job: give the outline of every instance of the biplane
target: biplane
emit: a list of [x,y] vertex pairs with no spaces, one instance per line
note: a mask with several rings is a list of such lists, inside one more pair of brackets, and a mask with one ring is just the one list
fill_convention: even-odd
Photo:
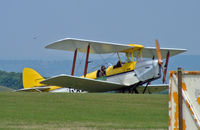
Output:
[[[161,73],[163,70],[163,83],[165,82],[166,78],[167,69],[169,58],[170,57],[186,51],[185,49],[165,48],[160,48],[157,40],[155,41],[156,47],[145,47],[141,45],[135,44],[130,44],[126,45],[122,44],[110,43],[94,41],[77,39],[68,38],[66,39],[60,40],[44,47],[48,49],[53,49],[67,51],[73,51],[74,53],[71,75],[64,74],[52,77],[40,82],[48,86],[53,86],[68,87],[89,92],[103,92],[120,90],[124,91],[125,90],[133,90],[135,91],[138,86],[148,83],[161,77]],[[107,54],[109,53],[116,53],[119,62],[115,65],[108,66],[107,68],[103,67],[99,70],[87,73],[89,54]],[[77,54],[78,52],[82,53],[86,53],[84,72],[83,76],[79,77],[74,75]],[[126,61],[122,61],[118,53],[124,53],[126,57]],[[166,64],[163,66],[162,56],[166,56]],[[143,58],[149,59],[151,60],[143,60]]]
[[[155,40],[156,47],[146,47],[142,45],[134,44],[130,44],[126,45],[122,44],[111,43],[95,41],[68,38],[61,40],[57,41],[46,46],[45,48],[50,49],[61,50],[66,51],[70,51],[74,52],[71,75],[63,74],[51,77],[47,79],[40,80],[39,83],[43,86],[58,86],[64,88],[73,88],[79,90],[90,92],[100,92],[115,91],[119,91],[123,92],[127,90],[133,92],[134,90],[137,94],[137,87],[142,85],[147,84],[147,85],[154,80],[161,78],[161,73],[163,73],[163,84],[166,80],[167,69],[169,57],[182,53],[186,51],[185,49],[167,48],[160,48],[157,40]],[[98,70],[91,72],[87,73],[89,58],[89,54],[108,54],[111,53],[116,53],[118,60],[117,65],[103,66]],[[75,66],[76,65],[77,53],[86,53],[84,72],[83,76],[74,76]],[[125,54],[126,60],[122,61],[119,53]],[[163,65],[163,61],[162,56],[166,57],[165,65]]]

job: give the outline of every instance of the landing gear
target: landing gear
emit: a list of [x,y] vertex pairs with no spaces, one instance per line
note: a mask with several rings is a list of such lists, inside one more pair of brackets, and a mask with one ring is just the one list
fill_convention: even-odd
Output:
[[140,94],[139,93],[136,87],[134,88],[133,88],[132,92],[133,94],[133,90],[136,94]]
[[[134,94],[132,93],[139,94],[139,90],[138,92],[137,87],[141,86],[143,86],[141,85],[145,83],[140,83],[130,86],[127,88],[119,90],[118,92],[123,93],[127,93]],[[143,95],[146,91],[147,89],[148,91],[149,92],[147,93],[152,94],[150,91],[149,87],[147,87],[151,84],[151,80],[149,81],[148,81],[143,91]]]
[[139,85],[132,85],[134,86],[129,86],[131,87],[127,88],[128,93],[134,94],[132,93],[139,94],[139,90],[138,92],[137,87]]
[[134,94],[139,94],[139,91],[135,88],[137,87],[133,87],[133,88],[128,89],[128,93],[132,93],[130,94],[136,93]]
[[[148,86],[148,84],[149,86],[151,82],[148,82],[144,90],[143,89],[143,94],[144,94]],[[150,95],[151,93],[148,87],[148,91]]]
[[139,91],[135,88],[137,87],[129,87],[131,88],[122,89],[117,92],[122,93],[127,93],[134,94],[132,93],[139,94]]

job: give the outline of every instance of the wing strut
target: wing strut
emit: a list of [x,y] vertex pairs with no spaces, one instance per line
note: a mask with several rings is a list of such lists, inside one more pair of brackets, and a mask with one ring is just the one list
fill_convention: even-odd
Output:
[[74,50],[74,55],[73,62],[71,75],[73,76],[74,74],[75,67],[77,54],[77,47],[75,51]]
[[170,52],[168,51],[166,59],[166,62],[164,66],[163,79],[163,83],[165,83],[166,79],[167,70],[168,66],[169,56],[170,56]]
[[121,65],[122,65],[122,62],[118,52],[117,51],[117,55]]
[[90,45],[88,45],[87,50],[86,58],[85,65],[84,73],[84,77],[86,77],[88,64],[89,53],[90,49]]

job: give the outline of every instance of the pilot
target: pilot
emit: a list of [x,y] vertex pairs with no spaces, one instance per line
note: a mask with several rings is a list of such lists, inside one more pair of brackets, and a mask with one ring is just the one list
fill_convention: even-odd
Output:
[[122,65],[120,61],[118,61],[116,65],[117,67],[121,67]]
[[125,62],[122,62],[118,61],[116,65],[114,65],[113,69],[120,67],[122,67],[123,64],[125,64]]
[[106,67],[105,66],[101,66],[101,69],[99,71],[98,69],[97,76],[98,77],[106,76]]

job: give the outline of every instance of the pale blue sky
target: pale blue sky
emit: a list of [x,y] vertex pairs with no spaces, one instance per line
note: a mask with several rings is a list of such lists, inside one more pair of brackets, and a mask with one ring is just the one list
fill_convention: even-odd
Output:
[[72,53],[68,53],[61,51],[50,50],[44,49],[44,46],[54,41],[69,37],[119,43],[123,44],[134,43],[142,44],[146,46],[154,46],[154,40],[158,39],[161,47],[183,48],[189,51],[185,54],[194,55],[200,55],[200,1],[198,0],[120,0],[0,0],[0,17],[1,15],[0,24],[0,59],[46,59],[50,60],[55,59],[71,59]]

